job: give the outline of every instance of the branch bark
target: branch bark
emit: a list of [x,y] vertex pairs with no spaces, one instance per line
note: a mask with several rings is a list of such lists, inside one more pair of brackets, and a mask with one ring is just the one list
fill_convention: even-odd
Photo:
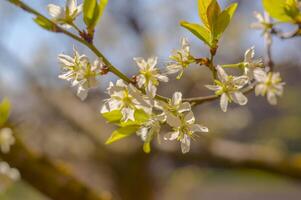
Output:
[[0,153],[1,158],[20,171],[22,179],[24,180],[44,194],[55,200],[107,200],[112,199],[107,195],[97,193],[80,181],[70,173],[65,166],[56,164],[46,157],[37,154],[33,152],[16,136],[16,143],[12,147],[9,153],[5,154],[1,152]]

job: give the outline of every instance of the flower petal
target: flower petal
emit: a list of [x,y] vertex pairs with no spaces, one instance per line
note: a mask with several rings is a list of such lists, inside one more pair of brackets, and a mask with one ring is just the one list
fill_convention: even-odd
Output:
[[53,4],[49,4],[47,7],[47,9],[51,17],[55,18],[55,19],[63,17],[63,8],[57,5]]
[[190,150],[190,137],[185,134],[182,140],[181,141],[181,149],[183,154],[188,153]]
[[182,93],[180,92],[175,92],[173,95],[171,103],[173,104],[171,105],[175,105],[175,106],[180,104],[182,100]]
[[245,95],[241,92],[237,91],[238,92],[235,92],[231,94],[232,100],[236,103],[240,105],[246,105],[248,101],[248,100]]
[[221,96],[220,102],[220,106],[223,112],[226,112],[227,111],[228,103],[228,98],[227,94],[223,93]]

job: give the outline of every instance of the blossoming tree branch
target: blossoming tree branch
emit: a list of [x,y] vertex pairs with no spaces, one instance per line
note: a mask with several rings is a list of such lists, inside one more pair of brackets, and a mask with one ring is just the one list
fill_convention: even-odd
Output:
[[[210,128],[196,121],[193,111],[194,107],[208,101],[219,99],[220,103],[220,109],[226,113],[229,104],[233,103],[243,106],[248,104],[247,93],[254,91],[257,96],[265,96],[271,105],[277,105],[277,100],[283,93],[285,83],[281,80],[281,75],[274,67],[271,56],[271,49],[274,36],[284,39],[301,36],[301,2],[296,0],[262,0],[265,13],[254,13],[258,21],[252,24],[250,28],[261,29],[266,45],[266,52],[265,59],[256,58],[254,47],[247,49],[244,54],[244,60],[238,63],[215,63],[215,57],[219,47],[219,41],[235,14],[238,4],[234,3],[223,9],[216,0],[198,0],[198,10],[200,21],[196,22],[181,21],[180,25],[206,44],[210,53],[210,57],[199,57],[190,51],[190,45],[187,38],[182,38],[180,49],[173,51],[170,56],[170,61],[159,67],[157,57],[143,58],[137,57],[133,59],[137,68],[137,73],[130,79],[110,62],[93,43],[95,28],[104,13],[108,0],[84,0],[82,4],[78,4],[76,0],[67,0],[64,6],[49,4],[47,8],[50,19],[20,0],[7,0],[11,3],[34,15],[34,21],[43,28],[49,31],[64,34],[83,44],[96,55],[97,59],[93,60],[77,51],[76,47],[73,47],[73,55],[60,54],[58,58],[61,64],[62,72],[58,77],[71,83],[71,87],[77,87],[77,95],[82,101],[87,97],[89,89],[98,86],[98,79],[109,73],[114,73],[119,79],[116,83],[110,82],[107,91],[109,97],[105,99],[100,112],[109,123],[115,124],[117,128],[105,143],[109,144],[133,135],[139,136],[144,143],[143,150],[148,154],[151,150],[151,143],[156,137],[160,143],[161,139],[170,141],[175,140],[179,141],[183,153],[189,152],[192,139],[196,138],[198,133],[208,133]],[[212,73],[210,82],[203,86],[214,93],[210,96],[202,96],[191,98],[184,98],[180,92],[175,91],[172,97],[165,97],[157,94],[157,87],[163,82],[180,80],[192,64],[200,65],[200,70],[209,69]],[[292,24],[296,27],[294,31],[287,33],[278,28],[278,25],[284,23]],[[82,15],[85,28],[79,27],[74,20]],[[236,69],[240,75],[236,76],[230,73],[229,68]],[[169,76],[176,73],[176,80],[172,80]],[[169,131],[165,133],[161,130],[163,126]]]

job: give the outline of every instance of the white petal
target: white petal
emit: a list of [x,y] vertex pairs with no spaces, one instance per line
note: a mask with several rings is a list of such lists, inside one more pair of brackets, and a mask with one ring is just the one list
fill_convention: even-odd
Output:
[[191,106],[190,103],[186,102],[185,102],[181,104],[180,105],[178,109],[179,114],[180,113],[184,112],[189,111],[191,110]]
[[238,76],[240,77],[235,77],[233,81],[235,85],[239,87],[240,88],[247,84],[249,82],[249,78],[246,76]]
[[182,140],[181,141],[181,149],[183,154],[188,153],[190,150],[190,137],[185,134]]
[[195,118],[193,113],[191,110],[186,116],[185,114],[184,120],[187,122],[185,123],[192,124],[195,122]]
[[47,9],[51,17],[56,18],[61,18],[63,15],[63,10],[60,6],[53,4],[49,4],[47,7]]
[[245,57],[244,61],[250,63],[251,63],[254,57],[255,52],[254,47],[252,47],[248,49],[245,53]]
[[147,95],[151,97],[155,97],[156,96],[156,92],[157,90],[156,86],[155,86],[149,82],[147,86],[146,91]]
[[148,59],[147,62],[149,66],[150,69],[152,69],[156,66],[157,62],[157,57],[152,57]]
[[123,118],[122,116],[122,121],[128,122],[126,121],[130,120],[135,121],[134,113],[135,111],[133,109],[129,108],[123,108],[121,111]]
[[264,96],[266,92],[267,88],[265,84],[257,84],[255,88],[255,94],[256,96],[260,95]]
[[69,15],[73,15],[73,13],[77,8],[77,0],[67,0],[66,4],[68,5],[66,5],[69,10]]
[[268,102],[272,105],[277,105],[277,98],[275,94],[276,93],[270,92],[268,92],[267,95]]
[[80,86],[79,88],[78,86],[77,95],[82,101],[85,100],[88,94],[88,90],[83,88],[83,87]]
[[177,128],[181,126],[181,120],[177,117],[173,115],[173,114],[168,111],[165,111],[166,116],[166,120],[168,124],[172,127]]
[[182,93],[180,92],[175,92],[173,95],[172,99],[172,103],[171,101],[172,105],[179,105],[181,103],[182,99]]
[[140,136],[143,141],[146,141],[148,133],[148,128],[144,127],[140,128],[137,132],[137,135]]
[[169,78],[168,77],[164,75],[158,74],[156,77],[159,81],[164,82],[168,82]]
[[134,60],[139,68],[141,69],[139,70],[145,70],[147,66],[147,65],[146,61],[142,58],[140,57],[136,57],[138,58],[134,58]]
[[164,137],[164,140],[171,140],[169,141],[176,140],[177,139],[180,133],[179,131],[174,131],[176,132],[171,132],[167,133]]
[[220,86],[216,85],[205,85],[206,88],[213,91],[218,91],[222,88]]
[[140,89],[144,84],[145,84],[146,80],[144,75],[141,74],[137,76],[137,83]]
[[223,93],[221,96],[220,102],[220,106],[223,112],[226,112],[227,111],[228,103],[228,98],[227,94]]
[[232,100],[236,103],[240,105],[246,105],[248,101],[248,100],[245,95],[241,92],[237,91],[238,92],[235,92],[231,94]]
[[259,68],[258,68],[254,70],[254,76],[256,81],[261,82],[265,82],[268,77],[267,78],[267,73],[261,69]]
[[218,64],[216,68],[218,76],[218,77],[220,81],[225,82],[228,80],[228,76],[224,69],[219,65]]
[[192,132],[209,132],[209,129],[207,127],[197,124],[191,124],[193,125],[189,125],[191,126],[189,127]]

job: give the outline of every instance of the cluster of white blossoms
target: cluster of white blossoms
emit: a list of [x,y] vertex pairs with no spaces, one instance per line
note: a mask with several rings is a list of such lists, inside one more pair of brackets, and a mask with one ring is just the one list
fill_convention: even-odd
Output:
[[[208,67],[212,73],[213,84],[204,85],[208,89],[215,92],[214,98],[220,98],[220,106],[222,111],[227,112],[229,103],[233,102],[239,105],[246,105],[248,100],[244,93],[255,89],[255,95],[267,96],[268,102],[274,106],[277,102],[277,97],[282,96],[284,84],[279,73],[266,70],[261,59],[256,59],[254,47],[249,48],[244,55],[244,59],[241,63],[222,65],[216,65],[213,61],[220,35],[213,32],[216,27],[212,27],[200,35],[201,27],[193,25],[187,28],[210,47],[211,58],[197,58],[192,55],[190,46],[186,38],[181,38],[181,49],[173,50],[163,72],[157,67],[158,61],[157,56],[146,59],[139,57],[134,59],[139,72],[130,80],[113,66],[108,67],[100,57],[91,63],[86,55],[79,54],[75,48],[73,57],[62,53],[58,56],[63,72],[58,78],[71,82],[72,87],[77,87],[77,94],[83,101],[87,96],[89,89],[97,86],[97,78],[110,71],[115,74],[121,79],[114,83],[110,82],[107,92],[109,98],[105,99],[100,112],[108,122],[116,124],[119,128],[114,131],[106,143],[109,144],[134,133],[142,139],[144,143],[143,150],[150,153],[150,143],[156,136],[160,142],[162,125],[168,125],[170,131],[162,137],[168,141],[176,140],[180,142],[183,153],[187,153],[190,149],[191,138],[195,138],[197,132],[209,132],[208,127],[195,123],[196,119],[192,110],[193,101],[182,99],[182,93],[176,91],[171,98],[163,97],[157,94],[157,88],[161,82],[169,82],[168,75],[176,74],[176,79],[180,79],[187,68],[193,64]],[[65,7],[52,4],[48,4],[48,10],[54,22],[66,28],[72,27],[78,31],[80,37],[90,43],[92,38],[87,37],[85,30],[81,31],[74,23],[75,19],[83,11],[83,4],[78,5],[76,0],[67,0]],[[88,33],[95,28],[96,23],[100,16],[107,2],[103,2],[98,9],[98,2],[91,2],[85,1],[85,7],[93,4],[96,8],[90,13],[84,8],[84,22],[87,26]],[[251,24],[252,28],[263,30],[266,41],[272,44],[271,31],[273,26],[267,14],[254,13],[258,22]],[[1,139],[1,134],[0,139],[8,141],[6,146],[1,144],[2,151],[8,151],[13,141],[8,139],[8,134]],[[228,15],[221,15],[218,19],[224,26],[228,25]],[[240,75],[231,75],[226,69],[230,67],[238,69],[241,73]],[[231,16],[238,5],[231,4],[232,8],[224,11]],[[207,17],[215,10],[201,7],[200,10],[205,9]],[[188,23],[180,23],[186,28]],[[209,21],[202,19],[205,25]],[[212,38],[208,39],[210,33]]]
[[72,27],[73,22],[76,18],[78,16],[81,14],[83,8],[83,4],[77,5],[77,0],[67,0],[66,2],[66,6],[62,7],[58,5],[53,4],[49,4],[47,7],[49,13],[52,18],[53,21],[61,25],[65,28],[67,28],[67,29]]
[[[248,101],[247,97],[243,94],[242,90],[246,85],[250,88],[255,87],[255,94],[264,96],[267,95],[267,98],[270,104],[274,105],[278,102],[276,96],[281,96],[283,92],[283,83],[280,77],[280,73],[268,72],[270,73],[265,72],[263,67],[263,63],[261,59],[254,59],[255,52],[253,47],[252,47],[246,51],[244,61],[241,63],[232,65],[243,69],[243,75],[237,76],[228,75],[221,64],[216,67],[218,80],[215,80],[215,85],[206,85],[207,88],[214,91],[216,95],[221,96],[220,103],[221,109],[225,112],[227,111],[228,103],[232,102],[236,103],[240,105],[246,105]],[[227,67],[231,67],[231,65],[227,65]]]
[[12,181],[16,181],[20,179],[20,172],[15,168],[10,167],[9,164],[3,161],[0,161],[0,174],[5,176],[12,180]]
[[110,98],[106,99],[101,111],[102,115],[115,111],[120,111],[121,116],[120,123],[132,122],[131,125],[140,119],[136,118],[135,112],[143,112],[145,120],[139,123],[139,127],[136,129],[136,133],[144,142],[144,152],[150,152],[150,143],[155,136],[160,140],[160,132],[162,123],[170,126],[171,130],[164,138],[166,140],[178,140],[181,144],[182,153],[187,153],[190,149],[190,139],[193,138],[196,132],[208,132],[208,128],[198,124],[195,124],[195,119],[189,102],[182,102],[182,94],[179,92],[175,92],[171,100],[165,101],[167,102],[155,99],[157,88],[159,81],[167,82],[168,80],[167,76],[160,73],[160,70],[156,66],[157,62],[157,58],[152,58],[145,60],[141,58],[134,58],[140,70],[138,75],[136,76],[137,86],[146,92],[144,93],[139,90],[132,84],[128,84],[121,80],[117,80],[116,84],[110,83],[107,92],[110,96]]
[[15,138],[14,138],[12,130],[9,128],[4,128],[0,129],[0,148],[2,153],[8,153],[10,151],[10,147],[15,143]]
[[59,75],[59,78],[65,80],[70,81],[73,87],[77,86],[78,87],[77,91],[77,95],[79,96],[81,100],[83,100],[87,97],[88,91],[88,89],[93,88],[97,86],[97,77],[101,75],[105,66],[104,62],[100,58],[96,59],[93,63],[90,62],[87,56],[83,55],[80,55],[74,47],[74,54],[72,57],[68,55],[62,54],[59,55],[58,58],[61,64],[62,68],[63,74]]

